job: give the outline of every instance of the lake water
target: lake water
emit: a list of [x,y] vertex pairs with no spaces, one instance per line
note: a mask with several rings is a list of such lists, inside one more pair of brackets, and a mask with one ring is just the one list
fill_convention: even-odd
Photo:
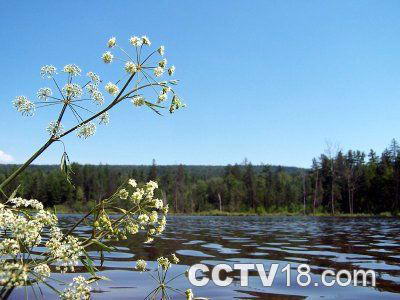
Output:
[[[123,241],[112,243],[119,250],[112,253],[105,253],[105,261],[101,268],[99,257],[95,262],[101,272],[98,274],[108,277],[110,281],[102,281],[94,288],[93,299],[143,299],[157,286],[149,274],[137,272],[133,269],[135,260],[142,258],[150,262],[154,267],[154,260],[158,257],[176,253],[181,260],[180,265],[174,265],[168,274],[170,278],[183,272],[191,265],[202,262],[212,268],[215,264],[224,263],[233,266],[234,263],[263,263],[267,271],[271,263],[278,263],[281,269],[291,263],[291,287],[286,287],[286,274],[279,269],[271,287],[264,287],[256,272],[250,272],[249,287],[241,287],[238,270],[228,276],[234,277],[234,282],[226,287],[219,287],[212,283],[202,287],[193,287],[185,276],[181,276],[171,282],[173,288],[181,289],[192,288],[196,296],[214,299],[309,299],[323,298],[328,299],[400,299],[400,220],[392,218],[342,218],[320,217],[214,217],[192,216],[175,216],[169,218],[166,232],[150,245],[142,246],[143,237],[139,236],[134,240]],[[340,270],[371,269],[376,271],[376,287],[367,287],[341,286],[325,287],[321,286],[321,273],[327,269]],[[302,287],[296,284],[296,267],[303,263],[310,264],[312,284],[307,287]],[[67,226],[80,217],[76,215],[65,215],[60,218],[63,225]],[[171,299],[185,299],[182,295],[170,293]],[[82,225],[76,233],[83,234],[89,229]],[[22,296],[20,290],[11,297],[17,299]]]

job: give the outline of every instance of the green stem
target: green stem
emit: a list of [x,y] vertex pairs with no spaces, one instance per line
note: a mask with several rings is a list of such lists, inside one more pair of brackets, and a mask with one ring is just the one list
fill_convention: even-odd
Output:
[[[55,141],[61,138],[74,131],[79,127],[87,123],[101,115],[103,113],[109,110],[114,106],[120,102],[132,93],[146,87],[156,85],[161,85],[159,84],[150,84],[144,85],[133,90],[127,93],[126,95],[122,96],[123,93],[128,86],[131,81],[136,73],[133,73],[130,77],[114,100],[114,101],[109,104],[106,108],[89,118],[60,135],[56,140],[54,137],[51,138],[29,159],[13,173],[4,181],[0,185],[0,190],[3,190],[5,186],[6,186],[21,173],[39,156]],[[67,104],[64,105],[58,119],[58,124],[60,123],[65,111]]]
[[48,148],[55,140],[51,138],[35,153],[22,165],[16,170],[5,180],[0,184],[0,189],[3,190],[5,186],[6,186],[15,178],[27,168],[30,164]]
[[[21,166],[14,172],[4,181],[0,184],[0,190],[2,190],[6,186],[15,178],[21,173],[39,156],[55,141],[57,140],[54,135],[35,153]],[[64,115],[67,105],[68,104],[64,104],[58,118],[57,122],[59,125]]]

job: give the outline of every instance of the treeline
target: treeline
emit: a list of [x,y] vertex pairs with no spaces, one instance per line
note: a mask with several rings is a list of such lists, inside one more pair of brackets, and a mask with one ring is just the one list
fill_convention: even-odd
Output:
[[[4,192],[10,193],[20,184],[19,192],[22,197],[39,199],[48,207],[62,204],[72,210],[84,211],[91,207],[96,200],[109,196],[124,182],[129,178],[134,178],[141,183],[150,180],[158,180],[160,188],[158,196],[169,203],[172,211],[180,213],[189,213],[216,210],[229,212],[282,213],[359,213],[378,214],[386,212],[396,213],[400,210],[400,150],[397,142],[393,140],[389,147],[379,156],[372,149],[367,155],[360,151],[351,151],[345,152],[330,146],[326,152],[313,160],[310,169],[291,168],[278,166],[260,165],[254,166],[246,160],[241,164],[222,166],[157,166],[155,161],[149,166],[83,165],[72,163],[71,185],[66,179],[57,166],[32,166]],[[15,165],[0,165],[0,181],[4,180],[16,167]]]

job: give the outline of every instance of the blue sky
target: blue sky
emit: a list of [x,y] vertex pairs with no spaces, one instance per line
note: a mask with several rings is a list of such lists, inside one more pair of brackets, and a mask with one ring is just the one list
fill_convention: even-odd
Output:
[[[49,84],[39,77],[40,66],[52,63],[59,68],[68,63],[78,64],[84,71],[95,70],[107,81],[116,79],[124,70],[104,65],[99,58],[109,37],[114,36],[129,49],[128,40],[131,35],[148,35],[155,46],[162,44],[166,46],[166,56],[177,68],[176,75],[181,81],[178,92],[188,105],[186,110],[160,117],[148,110],[135,108],[129,103],[124,103],[111,112],[110,126],[99,128],[95,136],[83,141],[72,135],[65,139],[70,158],[81,163],[148,164],[154,157],[159,164],[223,164],[241,162],[245,157],[254,163],[266,163],[309,167],[312,158],[323,152],[328,140],[340,144],[344,150],[351,148],[368,151],[371,147],[381,152],[392,138],[398,138],[400,102],[400,1],[145,1],[2,1],[0,5],[0,27],[2,74],[0,105],[0,158],[20,164],[47,139],[46,126],[54,117],[55,110],[39,110],[34,118],[21,117],[12,107],[11,102],[18,94],[34,98],[38,88]],[[58,163],[62,153],[61,145],[55,144],[36,163]]]

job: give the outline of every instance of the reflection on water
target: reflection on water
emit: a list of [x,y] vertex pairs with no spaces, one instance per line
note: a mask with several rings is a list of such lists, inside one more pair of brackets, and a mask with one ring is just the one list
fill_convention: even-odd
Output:
[[[371,299],[384,298],[400,298],[400,220],[389,218],[341,218],[319,217],[223,217],[177,216],[168,218],[168,225],[165,233],[152,244],[143,246],[144,236],[139,236],[134,240],[123,241],[112,243],[118,248],[117,252],[105,253],[105,260],[101,267],[99,254],[94,251],[90,253],[97,257],[96,264],[101,271],[99,274],[108,277],[111,281],[102,281],[95,288],[94,299],[143,299],[154,287],[154,282],[148,274],[140,273],[133,270],[135,260],[141,258],[153,262],[157,257],[175,253],[180,257],[181,263],[171,269],[171,277],[185,271],[190,264],[205,263],[211,267],[219,263],[226,263],[232,265],[236,263],[263,263],[267,271],[271,263],[279,263],[282,269],[289,262],[292,267],[292,287],[286,287],[286,273],[278,271],[272,287],[264,287],[255,272],[250,272],[249,287],[241,287],[238,271],[228,275],[234,276],[234,283],[227,287],[218,287],[211,283],[204,287],[192,287],[184,276],[174,280],[173,286],[180,289],[192,288],[196,295],[213,299],[300,299],[309,298]],[[327,269],[374,269],[377,274],[376,288],[351,286],[345,287],[326,287],[310,285],[306,288],[297,286],[295,268],[302,263],[308,263],[311,267],[312,282],[321,282],[321,273]],[[65,227],[80,216],[74,215],[65,215],[60,218]],[[83,226],[77,229],[77,233],[83,235],[87,234],[88,227]],[[178,295],[173,295],[172,299],[183,299]],[[18,293],[13,296],[18,297]]]

